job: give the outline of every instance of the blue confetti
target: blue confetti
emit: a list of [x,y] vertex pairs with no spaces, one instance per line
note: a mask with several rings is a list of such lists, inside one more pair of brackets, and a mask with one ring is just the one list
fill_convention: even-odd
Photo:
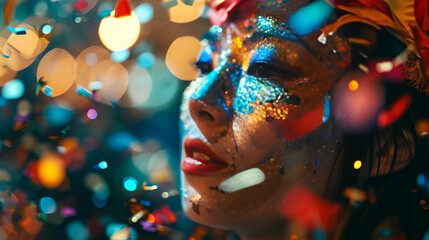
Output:
[[295,31],[299,35],[305,35],[309,34],[318,29],[324,22],[330,18],[332,11],[333,13],[333,8],[327,3],[325,1],[319,0],[308,5],[294,13],[289,19],[289,24]]
[[13,33],[17,35],[25,35],[26,33],[26,27],[20,28],[15,28],[8,26],[7,25],[7,29]]
[[330,115],[330,97],[328,91],[325,95],[324,102],[324,106],[323,119],[322,117],[323,122],[325,122],[329,119]]
[[47,85],[44,89],[45,95],[49,97],[52,97],[51,91],[52,93],[52,88],[51,88],[48,86]]
[[2,54],[3,57],[7,59],[10,58],[10,57],[4,54]]
[[88,97],[86,98],[90,98],[92,97],[92,93],[87,90],[84,88],[80,86],[78,86],[77,89],[77,94],[81,96]]

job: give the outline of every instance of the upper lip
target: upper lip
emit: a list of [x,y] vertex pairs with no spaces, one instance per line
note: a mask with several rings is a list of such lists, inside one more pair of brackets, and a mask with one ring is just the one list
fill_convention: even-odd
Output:
[[184,141],[184,150],[187,158],[188,157],[193,158],[194,152],[202,153],[203,154],[207,155],[210,159],[210,161],[213,161],[221,163],[228,165],[225,161],[218,157],[217,155],[212,149],[209,145],[202,140],[197,138],[186,138]]

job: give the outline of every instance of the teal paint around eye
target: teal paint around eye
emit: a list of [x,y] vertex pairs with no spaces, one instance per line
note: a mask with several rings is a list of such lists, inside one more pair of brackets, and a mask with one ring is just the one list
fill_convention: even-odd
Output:
[[243,77],[238,85],[236,95],[233,106],[235,113],[241,113],[248,114],[253,112],[254,108],[253,106],[255,103],[262,104],[266,102],[276,100],[281,98],[281,96],[286,95],[284,88],[278,86],[266,80],[247,75],[248,76]]

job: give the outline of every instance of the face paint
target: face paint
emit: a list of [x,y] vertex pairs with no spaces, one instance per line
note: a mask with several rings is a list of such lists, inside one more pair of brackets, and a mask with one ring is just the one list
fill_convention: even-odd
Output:
[[246,188],[254,186],[261,183],[265,180],[265,176],[263,172],[258,168],[252,168],[236,174],[227,179],[221,183],[218,187],[220,191],[227,193],[235,192]]
[[[203,49],[197,65],[203,63],[207,67],[201,67],[201,77],[192,82],[184,94],[181,119],[184,125],[183,138],[185,143],[190,139],[198,139],[204,147],[183,145],[184,152],[182,162],[186,162],[188,158],[193,158],[197,161],[215,161],[224,163],[224,169],[197,174],[182,169],[182,185],[184,190],[195,189],[193,196],[182,194],[182,204],[187,215],[190,219],[206,225],[219,227],[244,226],[258,219],[276,215],[273,211],[276,207],[268,203],[276,203],[286,191],[303,182],[317,184],[324,181],[324,172],[330,165],[330,159],[337,144],[339,133],[331,130],[330,111],[330,99],[326,92],[332,89],[342,73],[342,68],[335,64],[338,58],[333,51],[333,36],[327,35],[324,45],[318,41],[319,30],[300,36],[287,19],[305,5],[304,1],[267,1],[258,1],[262,6],[250,13],[248,18],[223,25],[222,28],[213,27],[202,43]],[[197,154],[188,154],[198,152],[208,156],[203,158]],[[208,152],[214,152],[217,157],[209,157]],[[206,71],[209,67],[213,67],[213,71]]]

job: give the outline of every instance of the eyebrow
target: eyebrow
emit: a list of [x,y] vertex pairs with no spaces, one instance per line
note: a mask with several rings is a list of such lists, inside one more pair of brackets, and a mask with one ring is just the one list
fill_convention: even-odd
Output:
[[266,36],[270,36],[280,38],[287,40],[292,40],[296,41],[299,40],[296,33],[289,27],[284,23],[280,22],[268,17],[258,16],[257,16],[255,33],[260,34]]

